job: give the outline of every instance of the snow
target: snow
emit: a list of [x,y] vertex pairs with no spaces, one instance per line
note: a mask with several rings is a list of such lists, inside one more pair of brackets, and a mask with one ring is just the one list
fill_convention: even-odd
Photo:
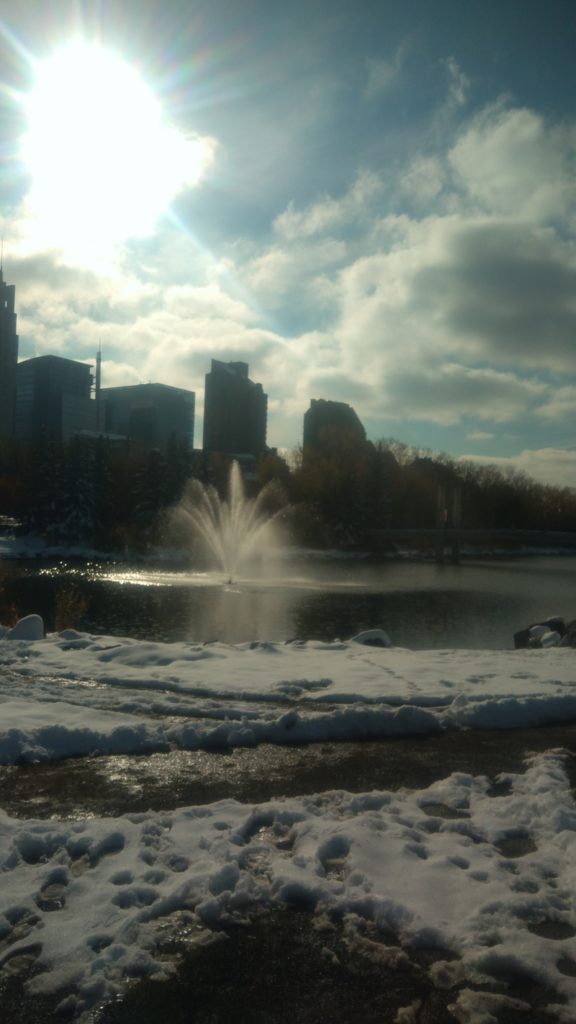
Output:
[[460,650],[417,651],[366,644],[366,634],[347,642],[244,643],[239,645],[143,642],[129,638],[88,635],[71,629],[34,640],[18,639],[19,627],[0,636],[0,765],[22,761],[41,761],[82,754],[136,753],[173,748],[193,750],[258,744],[370,739],[431,733],[453,728],[500,729],[576,721],[576,677],[572,648],[500,652]]
[[39,615],[31,614],[19,620],[12,628],[6,629],[3,633],[4,639],[15,640],[34,640],[43,639],[44,635],[44,626],[42,618]]
[[[0,811],[0,972],[28,956],[41,968],[27,983],[33,993],[68,991],[62,1007],[75,1019],[88,1020],[91,1010],[141,976],[166,977],[175,967],[156,951],[158,935],[171,925],[191,942],[202,941],[228,914],[245,915],[257,906],[290,905],[310,909],[318,923],[343,920],[352,945],[365,943],[366,925],[389,937],[376,945],[382,963],[420,948],[435,948],[440,958],[429,968],[436,985],[454,991],[454,1018],[469,1024],[492,1020],[510,999],[497,980],[518,969],[551,993],[549,1010],[562,1022],[576,1017],[576,915],[573,898],[576,845],[576,810],[565,768],[565,752],[553,750],[531,759],[525,772],[504,777],[496,795],[488,779],[457,772],[425,789],[355,794],[337,790],[303,798],[281,798],[254,805],[228,800],[205,806],[74,821],[13,818]],[[0,762],[5,765],[68,757],[258,744],[381,738],[453,729],[503,729],[576,719],[576,675],[573,649],[490,651],[413,651],[374,644],[379,638],[362,636],[347,642],[164,644],[68,631],[27,639],[5,630],[0,637]]]

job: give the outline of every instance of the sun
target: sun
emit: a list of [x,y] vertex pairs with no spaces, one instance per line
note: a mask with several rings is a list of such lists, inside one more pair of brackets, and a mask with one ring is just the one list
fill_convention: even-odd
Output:
[[151,233],[160,216],[178,192],[197,183],[212,160],[214,147],[211,139],[188,138],[165,120],[159,100],[137,71],[115,53],[100,46],[75,41],[36,66],[35,84],[24,101],[28,127],[21,141],[21,152],[32,182],[26,203],[30,230],[36,243],[60,248],[73,262],[90,262],[108,254],[122,240]]

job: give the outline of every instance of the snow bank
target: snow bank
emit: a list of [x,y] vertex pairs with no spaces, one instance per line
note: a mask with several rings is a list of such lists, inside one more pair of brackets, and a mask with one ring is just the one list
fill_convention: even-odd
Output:
[[6,632],[0,638],[0,762],[41,761],[84,754],[137,753],[170,748],[197,749],[254,744],[373,739],[430,733],[448,729],[501,729],[576,721],[576,663],[573,649],[490,651],[414,651],[359,642],[362,636],[348,642],[243,643],[238,645],[142,642],[127,638],[96,636],[68,630],[38,639],[21,639]]

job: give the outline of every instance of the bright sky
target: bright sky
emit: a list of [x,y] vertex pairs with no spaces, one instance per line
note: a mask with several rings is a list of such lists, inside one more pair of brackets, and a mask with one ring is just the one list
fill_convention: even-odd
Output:
[[201,418],[203,382],[212,358],[245,360],[270,397],[268,443],[289,448],[302,442],[302,418],[312,396],[352,403],[373,441],[388,436],[457,455],[514,463],[538,478],[576,486],[575,377],[576,275],[576,123],[574,119],[576,8],[564,1],[503,3],[499,0],[380,0],[295,0],[283,10],[262,0],[184,0],[38,4],[0,2],[0,113],[3,125],[0,195],[6,278],[16,285],[21,358],[50,352],[90,361],[102,341],[104,386],[151,380],[195,389]]

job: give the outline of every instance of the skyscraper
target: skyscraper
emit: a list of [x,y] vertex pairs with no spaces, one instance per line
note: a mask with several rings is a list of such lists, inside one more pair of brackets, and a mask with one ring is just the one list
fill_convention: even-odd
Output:
[[195,392],[158,383],[142,384],[103,388],[100,393],[103,410],[102,424],[107,433],[123,436],[134,443],[147,447],[166,447],[172,440],[181,443],[192,449],[194,436]]
[[15,420],[16,388],[16,372],[18,357],[18,337],[16,332],[15,285],[7,285],[4,281],[2,266],[0,262],[0,436],[10,436],[14,434]]
[[22,361],[17,366],[16,434],[22,440],[34,443],[44,438],[64,442],[83,432],[94,432],[96,425],[96,403],[91,397],[92,377],[91,368],[88,364],[53,355],[45,355]]
[[331,400],[317,399],[312,399],[310,406],[304,416],[303,447],[305,452],[312,450],[335,454],[339,448],[343,450],[351,444],[362,447],[366,444],[366,432],[354,409],[346,403]]
[[205,394],[203,447],[205,452],[232,455],[251,455],[256,458],[266,452],[267,398],[261,384],[252,382],[248,376],[248,364],[243,362],[232,362],[226,363],[213,359],[211,363],[211,371],[205,376]]

